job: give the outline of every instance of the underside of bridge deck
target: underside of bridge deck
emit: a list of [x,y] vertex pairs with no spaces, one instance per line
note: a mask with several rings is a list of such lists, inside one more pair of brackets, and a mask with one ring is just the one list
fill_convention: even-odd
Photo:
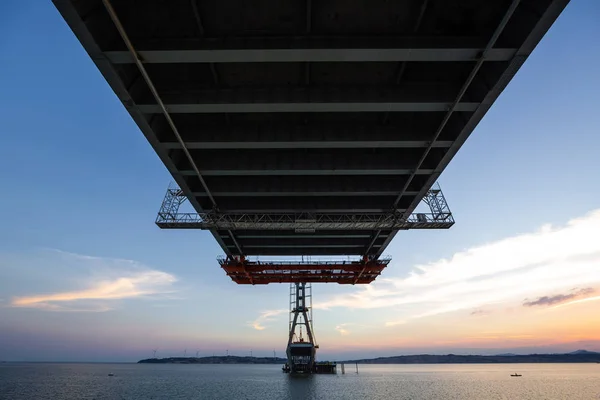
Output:
[[[55,5],[174,178],[182,192],[198,213],[243,214],[297,213],[356,215],[391,213],[407,219],[566,5],[569,0],[406,0],[402,1],[294,0],[269,1],[217,0],[53,0]],[[356,255],[377,258],[395,236],[399,225],[369,229],[274,230],[255,228],[219,229],[220,225],[211,225],[210,230],[227,255]]]

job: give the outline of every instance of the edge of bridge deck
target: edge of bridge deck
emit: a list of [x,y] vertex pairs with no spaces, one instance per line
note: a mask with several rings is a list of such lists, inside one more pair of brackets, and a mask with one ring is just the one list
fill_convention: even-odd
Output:
[[[131,116],[177,184],[183,191],[190,202],[196,210],[202,211],[203,209],[196,197],[194,197],[183,176],[179,174],[175,164],[168,155],[168,150],[163,147],[148,121],[141,110],[135,103],[113,65],[100,48],[80,17],[70,0],[52,0],[55,5],[75,35],[117,96],[124,105]],[[212,235],[225,253],[231,255],[231,250],[216,231],[211,230]]]

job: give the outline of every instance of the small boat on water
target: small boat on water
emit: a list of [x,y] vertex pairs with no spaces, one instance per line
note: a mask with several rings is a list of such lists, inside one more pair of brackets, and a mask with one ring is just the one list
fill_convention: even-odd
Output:
[[114,374],[112,373],[108,373],[109,378],[110,377],[114,376]]
[[519,374],[515,373],[516,374],[512,374],[509,376],[514,377],[520,377],[523,375]]

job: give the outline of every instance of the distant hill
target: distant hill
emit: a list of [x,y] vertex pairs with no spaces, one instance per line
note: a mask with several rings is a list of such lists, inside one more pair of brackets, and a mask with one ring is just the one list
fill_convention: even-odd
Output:
[[599,355],[600,353],[596,352],[593,352],[585,350],[579,350],[566,354],[575,355],[585,354],[590,355]]
[[532,354],[526,355],[510,354],[488,356],[478,355],[456,355],[452,354],[444,355],[430,355],[426,354],[418,355],[382,357],[373,359],[365,359],[342,361],[349,363],[374,364],[454,364],[471,363],[475,364],[480,363],[596,363],[600,362],[600,353],[592,352],[584,350],[579,350],[575,352],[564,354]]
[[247,357],[231,356],[216,356],[212,357],[173,357],[157,359],[157,358],[146,359],[138,361],[138,363],[158,363],[165,364],[163,363],[176,364],[279,364],[284,363],[288,360],[284,358],[264,357],[253,357],[245,356]]
[[[364,359],[341,361],[339,363],[384,364],[452,364],[517,363],[600,363],[600,353],[583,350],[578,350],[574,352],[563,354],[537,354],[521,355],[509,353],[488,356],[478,355],[457,355],[453,354],[443,355],[431,355],[427,354],[417,355],[382,357],[371,359]],[[137,363],[204,364],[281,364],[287,362],[286,358],[261,357],[215,356],[213,357],[172,357],[159,359],[155,358],[141,360]]]

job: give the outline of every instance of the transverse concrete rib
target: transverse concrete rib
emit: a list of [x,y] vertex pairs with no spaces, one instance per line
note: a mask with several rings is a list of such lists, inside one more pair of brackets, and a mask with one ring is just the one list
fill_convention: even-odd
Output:
[[[293,176],[309,175],[314,176],[323,175],[327,176],[340,175],[406,175],[412,173],[412,169],[337,169],[339,170],[324,169],[304,170],[265,169],[261,170],[205,170],[201,173],[205,176]],[[194,170],[180,170],[179,174],[183,176],[196,176]],[[429,175],[435,171],[431,169],[421,169],[417,171],[417,175]]]
[[[398,190],[394,191],[298,191],[294,192],[258,191],[216,192],[212,192],[215,197],[320,197],[324,196],[331,197],[344,197],[367,196],[375,197],[386,196],[394,196],[398,194]],[[197,197],[203,197],[208,196],[203,192],[192,192],[193,195]],[[406,192],[406,195],[416,195],[418,192]]]
[[[246,49],[224,50],[156,50],[138,51],[144,63],[227,63],[286,62],[436,62],[449,62],[474,61],[482,49],[476,48],[424,49],[397,48],[389,49],[374,48],[370,49],[351,48],[343,49],[333,49],[324,48],[320,49]],[[104,53],[108,59],[115,64],[126,64],[135,62],[129,52],[121,51],[109,51]],[[495,49],[487,55],[487,61],[506,61],[512,58],[517,49]]]
[[[166,104],[169,113],[261,113],[320,112],[436,112],[447,111],[452,104],[451,102],[414,102],[380,103],[376,102],[368,103],[352,103],[331,102],[327,103],[241,103],[233,104],[229,103],[223,104],[210,103],[198,104]],[[454,110],[460,112],[472,112],[476,110],[480,103],[466,102],[457,104]],[[152,104],[142,104],[137,106],[141,112],[148,114],[162,113],[160,106]]]
[[[401,140],[391,141],[307,141],[298,140],[294,141],[250,141],[228,142],[202,141],[187,141],[185,146],[189,149],[282,149],[313,148],[425,148],[429,146],[429,141],[405,141]],[[449,148],[454,142],[451,141],[437,141],[431,145],[437,148]],[[163,145],[166,149],[180,149],[181,145],[177,142],[164,142]]]

